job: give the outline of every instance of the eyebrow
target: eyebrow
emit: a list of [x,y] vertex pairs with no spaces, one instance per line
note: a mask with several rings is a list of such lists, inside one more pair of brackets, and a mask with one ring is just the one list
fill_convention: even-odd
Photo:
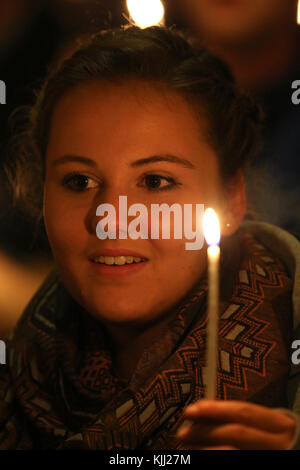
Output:
[[[149,157],[145,158],[134,161],[130,166],[135,167],[139,167],[148,164],[159,162],[168,162],[178,164],[187,168],[195,169],[195,166],[188,160],[178,157],[174,155],[156,155]],[[80,156],[74,155],[65,155],[60,157],[53,162],[53,166],[61,165],[65,163],[74,162],[82,163],[91,167],[96,167],[97,165],[95,161],[87,157]]]
[[95,161],[89,158],[81,156],[73,155],[65,155],[57,159],[53,162],[53,166],[55,166],[70,162],[75,162],[82,163],[89,166],[94,167],[98,166],[97,165]]
[[187,168],[190,168],[195,169],[195,166],[188,160],[172,155],[155,155],[150,157],[137,160],[130,165],[133,167],[137,167],[148,164],[159,162],[169,162],[181,165]]

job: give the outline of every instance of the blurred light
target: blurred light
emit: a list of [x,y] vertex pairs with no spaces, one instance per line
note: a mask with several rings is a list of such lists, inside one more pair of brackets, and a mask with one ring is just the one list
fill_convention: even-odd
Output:
[[300,0],[298,0],[298,4],[297,17],[297,23],[300,24]]
[[203,228],[205,239],[208,245],[218,245],[220,241],[220,228],[219,221],[217,215],[213,209],[210,208],[205,211],[203,219]]
[[165,10],[161,0],[127,0],[127,5],[130,15],[136,26],[138,26],[141,28],[145,28],[150,26],[162,24],[163,23]]

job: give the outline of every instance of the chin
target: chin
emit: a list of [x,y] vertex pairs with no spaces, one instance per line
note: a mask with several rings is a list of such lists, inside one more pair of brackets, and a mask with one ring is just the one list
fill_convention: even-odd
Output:
[[[105,323],[123,324],[128,323],[139,323],[147,320],[152,317],[140,308],[142,307],[134,306],[124,308],[124,303],[119,305],[114,303],[115,302],[110,302],[107,306],[106,304],[99,306],[88,306],[88,310],[94,318]],[[143,305],[143,310],[145,307]]]
[[93,317],[103,323],[118,325],[136,326],[149,325],[164,317],[164,310],[161,309],[161,306],[150,304],[146,304],[145,302],[133,305],[128,299],[125,306],[124,302],[117,304],[113,302],[103,304],[97,306],[95,305],[88,305],[87,308]]

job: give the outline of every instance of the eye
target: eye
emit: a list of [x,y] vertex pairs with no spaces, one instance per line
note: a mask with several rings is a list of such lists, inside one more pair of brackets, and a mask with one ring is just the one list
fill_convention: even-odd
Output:
[[78,173],[73,173],[75,174],[67,175],[63,180],[63,186],[64,186],[68,189],[75,192],[82,192],[86,190],[95,188],[100,184],[90,177],[86,175]]
[[144,179],[144,183],[149,190],[154,191],[159,191],[168,190],[180,185],[180,183],[176,182],[173,178],[159,175],[157,174],[149,174],[144,176],[143,181]]

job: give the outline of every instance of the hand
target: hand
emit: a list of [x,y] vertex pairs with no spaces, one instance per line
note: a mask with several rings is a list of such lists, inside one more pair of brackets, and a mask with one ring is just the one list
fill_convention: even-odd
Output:
[[248,402],[236,401],[216,401],[202,400],[187,407],[185,411],[185,418],[193,422],[188,426],[183,426],[178,430],[176,438],[181,442],[182,449],[217,450],[288,450],[293,441],[297,425],[295,418],[281,411],[254,404]]

